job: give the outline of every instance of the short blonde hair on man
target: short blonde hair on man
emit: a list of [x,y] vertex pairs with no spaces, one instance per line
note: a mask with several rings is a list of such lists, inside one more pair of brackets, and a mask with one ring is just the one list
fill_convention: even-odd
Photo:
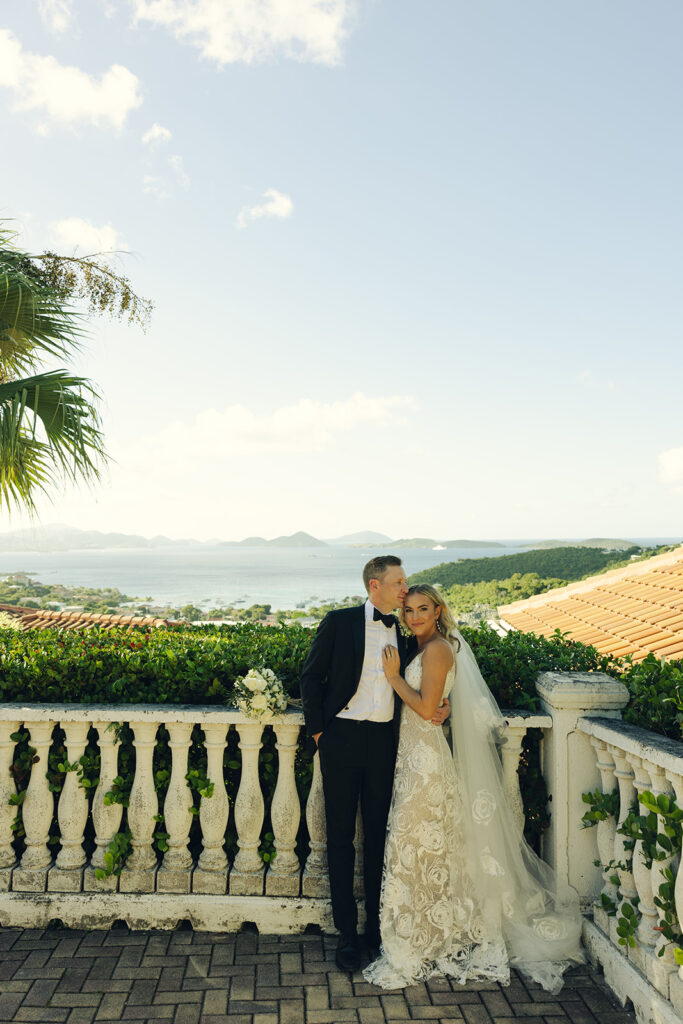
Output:
[[375,556],[364,566],[362,576],[364,585],[368,594],[370,591],[370,583],[371,579],[382,580],[389,567],[396,566],[400,567],[402,564],[400,557],[393,555]]

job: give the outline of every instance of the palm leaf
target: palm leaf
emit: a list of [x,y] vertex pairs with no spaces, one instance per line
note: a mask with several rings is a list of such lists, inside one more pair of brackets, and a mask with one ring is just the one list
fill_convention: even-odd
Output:
[[34,492],[47,490],[61,479],[68,481],[80,479],[93,480],[99,477],[98,463],[106,457],[98,412],[93,404],[98,396],[88,381],[60,370],[0,384],[0,506],[22,505],[35,510]]

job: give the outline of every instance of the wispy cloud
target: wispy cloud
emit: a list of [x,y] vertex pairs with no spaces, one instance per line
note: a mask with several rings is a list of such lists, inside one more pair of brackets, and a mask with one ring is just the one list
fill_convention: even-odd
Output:
[[242,405],[232,405],[222,410],[206,409],[191,422],[175,420],[160,431],[136,442],[137,457],[147,464],[152,452],[171,453],[174,461],[187,452],[190,461],[218,459],[222,461],[231,456],[265,453],[301,453],[327,450],[338,436],[368,424],[383,427],[394,426],[408,412],[418,408],[414,397],[401,395],[374,397],[356,393],[345,399],[327,403],[305,398],[295,404],[281,407],[269,413],[259,414]]
[[83,254],[88,254],[104,252],[114,252],[127,249],[127,245],[117,230],[109,223],[99,227],[87,220],[76,217],[71,217],[52,222],[49,226],[50,232],[55,245],[61,250],[79,251]]
[[659,472],[660,478],[663,483],[671,487],[673,490],[683,492],[683,447],[678,447],[664,451],[658,456]]
[[169,199],[173,194],[176,186],[184,191],[190,190],[191,182],[190,178],[185,170],[182,157],[176,154],[169,157],[160,172],[154,174],[148,173],[143,176],[143,191],[154,196],[159,199]]
[[76,67],[61,64],[52,56],[44,56],[24,50],[18,39],[9,30],[0,30],[0,85],[11,90],[15,98],[14,109],[19,112],[36,112],[42,117],[35,127],[38,132],[46,134],[55,126],[73,126],[88,124],[121,130],[129,113],[142,103],[139,79],[123,65],[113,65],[98,79]]
[[268,189],[264,194],[265,202],[249,207],[244,207],[238,215],[236,223],[239,228],[244,228],[250,221],[266,217],[273,217],[281,219],[289,218],[294,210],[294,204],[289,196],[274,189]]
[[71,27],[74,21],[73,0],[40,0],[39,5],[39,11],[41,19],[48,30],[57,35],[61,35]]
[[303,61],[332,65],[340,63],[343,44],[350,30],[353,7],[353,0],[261,0],[257,3],[240,0],[131,0],[136,20],[149,22],[166,28],[178,39],[188,42],[200,50],[202,56],[221,65],[237,62],[251,62],[280,55]]
[[147,132],[143,135],[141,140],[143,144],[153,148],[159,144],[170,141],[172,134],[170,130],[160,124],[155,122]]
[[589,369],[583,369],[577,376],[578,382],[585,388],[589,390],[601,390],[614,391],[616,387],[615,383],[613,379],[603,379],[596,377],[594,373]]

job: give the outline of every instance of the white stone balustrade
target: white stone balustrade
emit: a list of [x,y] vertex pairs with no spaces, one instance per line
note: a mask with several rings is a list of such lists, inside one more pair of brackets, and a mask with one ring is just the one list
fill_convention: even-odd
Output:
[[[683,876],[677,856],[668,856],[647,866],[639,839],[632,852],[632,871],[617,866],[621,892],[621,905],[636,898],[638,921],[635,948],[619,946],[615,917],[608,917],[603,908],[596,902],[593,923],[585,922],[584,937],[591,955],[602,963],[607,981],[620,996],[633,1002],[639,1021],[653,1020],[672,1023],[683,1018],[683,970],[678,970],[671,945],[658,931],[660,912],[653,902],[663,881],[663,870],[669,866],[676,878],[676,911],[679,921],[683,921]],[[683,807],[683,743],[658,736],[630,724],[601,717],[579,719],[577,730],[589,738],[595,753],[604,793],[613,792],[615,778],[619,791],[618,823],[600,823],[596,844],[601,863],[623,862],[630,856],[625,849],[626,838],[616,831],[643,792],[676,798],[679,807]],[[664,828],[662,819],[658,817],[658,831]],[[637,813],[648,814],[641,805]],[[595,833],[596,829],[587,829],[587,834]],[[614,899],[613,890],[606,892]]]
[[[74,925],[99,923],[102,927],[119,917],[139,926],[163,927],[187,918],[206,928],[239,927],[240,921],[256,921],[274,931],[294,930],[310,922],[331,927],[323,791],[319,757],[314,755],[311,788],[304,808],[296,787],[295,760],[304,716],[293,710],[268,723],[245,718],[240,712],[212,706],[98,705],[0,705],[0,925],[21,923],[30,906],[34,923],[56,917]],[[85,751],[89,729],[93,727],[100,756],[99,782],[90,799],[77,770],[67,772],[61,792],[56,799],[45,776],[56,723],[65,731],[66,759],[75,767]],[[24,726],[36,753],[23,807],[26,847],[20,866],[14,863],[12,824],[17,808],[8,802],[15,789],[10,772],[15,744],[10,736]],[[201,842],[197,863],[193,863],[189,845],[193,795],[186,781],[191,735],[195,725],[202,730],[211,795],[200,797],[198,823]],[[277,750],[277,777],[270,813],[276,856],[266,867],[258,852],[263,838],[265,809],[258,764],[265,729],[273,729]],[[508,742],[501,747],[507,791],[521,813],[517,765],[523,737],[528,727],[548,729],[549,715],[508,714]],[[230,864],[224,847],[231,817],[222,766],[230,729],[236,730],[243,764],[231,824],[238,844],[234,864]],[[171,766],[160,829],[168,834],[166,853],[160,854],[153,841],[160,806],[153,775],[160,727],[168,729]],[[120,801],[104,802],[120,770],[121,729],[132,729],[135,752],[135,769],[127,810]],[[112,840],[128,828],[133,847],[120,874],[97,879]],[[310,849],[304,864],[297,855],[296,844],[302,814],[308,829]],[[58,826],[61,848],[55,861],[47,839],[54,818]],[[362,898],[362,828],[358,829],[357,891]],[[45,903],[12,902],[26,892],[43,892]],[[83,838],[94,831],[94,841],[89,848]],[[85,827],[90,813],[93,829]]]

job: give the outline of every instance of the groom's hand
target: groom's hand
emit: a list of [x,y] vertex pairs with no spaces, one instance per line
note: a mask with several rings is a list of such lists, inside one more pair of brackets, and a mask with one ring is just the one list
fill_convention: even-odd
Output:
[[444,721],[450,716],[450,704],[447,698],[444,698],[442,704],[437,708],[431,721],[432,724],[439,726],[443,725]]

